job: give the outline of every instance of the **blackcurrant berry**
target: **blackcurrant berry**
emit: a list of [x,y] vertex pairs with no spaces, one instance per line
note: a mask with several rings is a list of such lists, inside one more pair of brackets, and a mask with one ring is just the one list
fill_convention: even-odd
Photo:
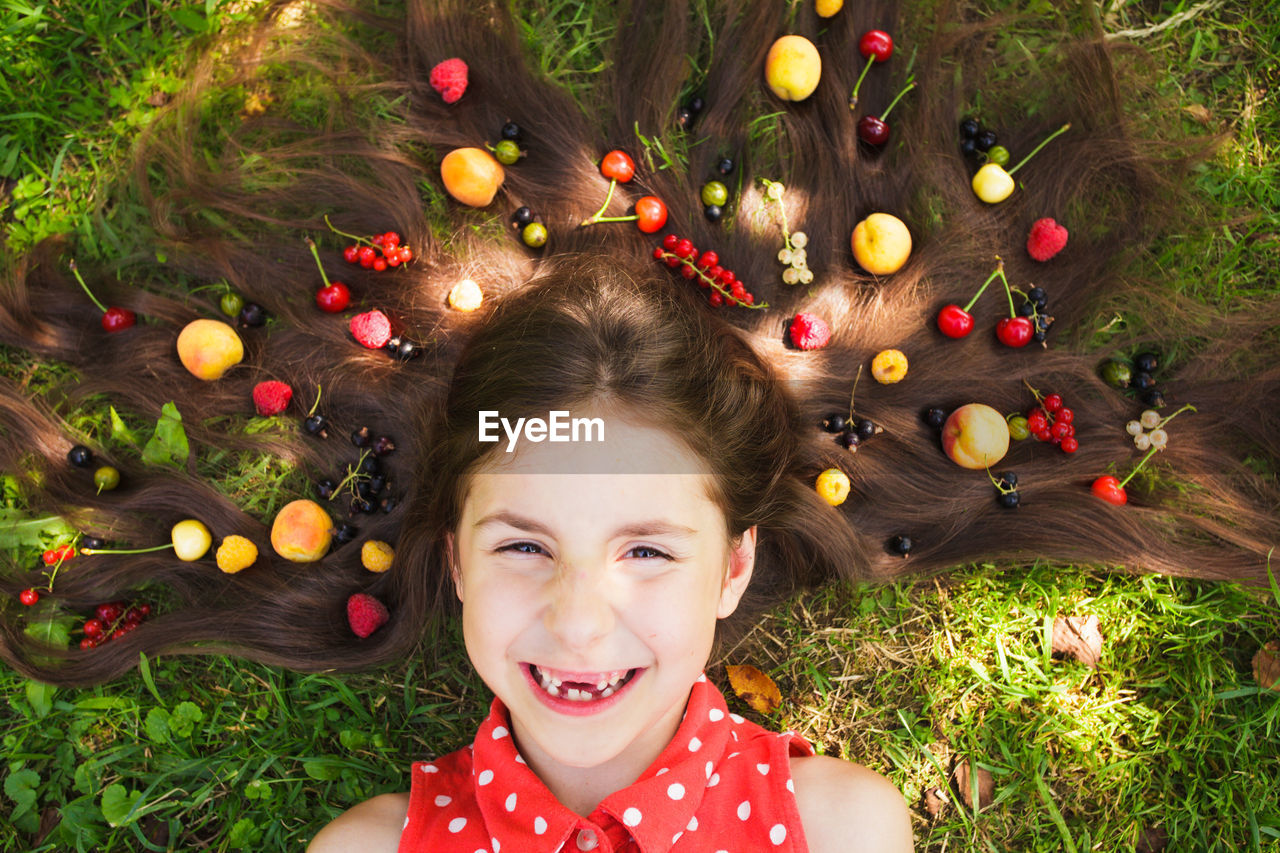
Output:
[[379,506],[383,513],[389,513],[393,511],[398,504],[398,499],[394,496],[387,496],[380,501]]
[[366,501],[371,502],[375,500],[376,496],[376,492],[372,489],[371,478],[358,480],[356,484],[356,493],[358,497]]
[[1047,293],[1042,287],[1034,286],[1027,291],[1027,299],[1038,308],[1045,308],[1047,304]]
[[351,433],[351,442],[354,446],[362,448],[368,446],[371,439],[370,433],[367,426],[362,426]]
[[1016,472],[1002,472],[998,477],[998,481],[1007,488],[1013,488],[1017,486],[1018,480]]
[[997,136],[995,132],[990,130],[983,130],[974,139],[977,150],[985,152],[991,149],[997,142]]
[[971,157],[975,155],[977,150],[976,145],[976,141],[972,138],[966,138],[961,143],[960,147],[961,153],[967,157]]
[[76,445],[71,448],[68,453],[68,460],[73,466],[83,468],[90,467],[93,463],[93,454],[88,448],[82,445]]
[[328,423],[326,416],[319,414],[315,414],[306,418],[303,423],[304,430],[308,433],[314,435],[324,436]]
[[1016,491],[1002,493],[997,496],[997,501],[1001,507],[1008,508],[1016,508],[1020,503],[1020,494]]
[[847,425],[847,420],[845,415],[840,413],[835,413],[824,417],[821,424],[824,431],[831,433],[839,433],[844,431]]
[[877,433],[877,425],[872,421],[868,419],[861,419],[856,423],[855,428],[860,439],[865,440],[870,438]]
[[839,445],[850,450],[856,449],[861,442],[861,440],[857,432],[851,430],[847,430],[842,432],[837,436],[836,440]]
[[733,171],[735,166],[734,162],[731,158],[725,157],[720,159],[717,165],[717,171],[722,175],[729,175]]
[[102,538],[91,536],[86,536],[81,539],[80,545],[82,548],[93,549],[101,549],[105,547],[106,543]]
[[1154,387],[1143,392],[1139,397],[1145,405],[1152,408],[1159,408],[1165,406],[1166,402],[1162,392]]
[[534,214],[528,206],[522,206],[517,208],[512,217],[513,223],[519,227],[523,227],[534,221]]
[[377,456],[366,456],[358,465],[358,473],[365,475],[372,476],[381,472],[381,467]]
[[908,556],[915,545],[909,535],[899,534],[891,538],[888,544],[890,552],[904,557]]
[[401,343],[402,339],[398,336],[392,336],[383,347],[389,354],[394,355]]
[[706,205],[704,208],[704,215],[708,221],[717,222],[723,217],[723,208],[718,205]]
[[316,482],[316,491],[319,497],[327,500],[336,492],[337,484],[332,480],[327,478]]
[[403,362],[409,361],[419,356],[421,351],[412,341],[401,341],[401,343],[394,354],[397,359]]
[[692,113],[697,114],[701,112],[704,109],[705,105],[703,98],[699,97],[694,97],[689,101],[688,106]]
[[374,512],[374,506],[372,502],[364,498],[357,496],[352,499],[349,508],[351,514],[370,513]]
[[1033,303],[1029,302],[1024,302],[1017,307],[1017,312],[1020,316],[1031,317],[1035,312],[1035,307]]
[[334,532],[334,541],[340,545],[351,541],[359,534],[359,528],[349,523],[343,522]]
[[1047,337],[1046,331],[1042,328],[1038,328],[1033,333],[1032,339],[1037,342],[1044,342]]
[[238,321],[241,326],[248,327],[257,327],[261,326],[266,322],[267,312],[262,306],[256,303],[245,303],[238,316]]
[[924,416],[925,423],[934,429],[941,429],[945,423],[947,418],[947,412],[941,408],[933,407],[927,410]]
[[978,135],[980,128],[978,120],[971,117],[963,120],[960,124],[960,133],[963,139],[972,139]]
[[1131,386],[1135,388],[1139,391],[1145,391],[1155,387],[1156,381],[1154,377],[1149,373],[1139,370],[1132,375]]
[[1159,364],[1159,360],[1156,354],[1151,352],[1145,352],[1137,355],[1133,358],[1134,367],[1139,371],[1150,374],[1154,374],[1157,369]]
[[506,122],[501,129],[501,135],[503,139],[510,140],[519,140],[522,134],[522,130],[520,126],[514,122]]
[[378,495],[384,490],[387,481],[385,475],[378,474],[371,477],[368,481],[369,489],[373,495]]
[[396,446],[393,440],[387,436],[378,436],[373,443],[373,451],[378,456],[384,456],[394,451]]

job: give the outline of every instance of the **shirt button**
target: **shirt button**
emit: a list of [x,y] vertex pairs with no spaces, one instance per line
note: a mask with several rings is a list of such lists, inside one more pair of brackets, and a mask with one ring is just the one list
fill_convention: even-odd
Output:
[[596,849],[598,845],[598,840],[594,831],[590,829],[583,829],[579,831],[576,840],[576,845],[579,850],[584,851],[590,851]]

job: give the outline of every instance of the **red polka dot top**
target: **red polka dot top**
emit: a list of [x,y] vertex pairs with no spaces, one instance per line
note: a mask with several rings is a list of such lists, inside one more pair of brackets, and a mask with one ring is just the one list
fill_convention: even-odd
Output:
[[457,851],[468,853],[548,853],[586,851],[601,853],[744,853],[748,851],[807,852],[790,773],[790,757],[813,755],[813,748],[795,733],[773,733],[728,711],[723,695],[702,675],[692,689],[685,716],[671,743],[634,784],[605,798],[587,819],[565,808],[525,764],[511,738],[508,711],[496,698],[472,745],[434,761],[413,764],[409,809],[398,852]]

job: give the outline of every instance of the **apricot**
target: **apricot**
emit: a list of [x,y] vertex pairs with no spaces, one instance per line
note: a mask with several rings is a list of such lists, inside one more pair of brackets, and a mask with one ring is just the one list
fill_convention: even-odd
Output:
[[280,510],[273,523],[270,538],[273,549],[282,557],[293,562],[304,563],[318,561],[329,551],[334,531],[331,518],[322,506],[312,500],[300,499],[289,503]]
[[800,101],[809,97],[817,87],[821,74],[821,59],[816,47],[806,37],[795,35],[787,35],[775,40],[765,59],[765,80],[771,91],[784,101]]
[[452,150],[444,158],[441,164],[441,176],[446,190],[458,201],[469,206],[480,208],[489,206],[505,178],[503,167],[491,154],[481,148],[467,147]]
[[191,374],[200,379],[210,381],[218,379],[229,369],[241,361],[244,354],[243,343],[234,329],[229,325],[220,321],[208,319],[197,319],[187,324],[179,334],[176,345],[179,358],[183,365]]

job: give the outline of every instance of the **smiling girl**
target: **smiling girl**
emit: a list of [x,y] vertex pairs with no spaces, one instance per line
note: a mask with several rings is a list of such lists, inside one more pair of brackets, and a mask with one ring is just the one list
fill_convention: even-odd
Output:
[[[809,572],[839,576],[864,563],[857,545],[801,476],[794,409],[769,369],[739,335],[698,311],[661,279],[634,278],[600,257],[567,263],[501,306],[463,352],[426,466],[439,484],[415,528],[437,534],[428,562],[441,568],[461,604],[467,655],[496,698],[471,747],[414,767],[411,793],[377,797],[346,812],[315,838],[311,851],[374,850],[722,850],[910,851],[911,831],[905,801],[892,785],[867,768],[820,755],[794,734],[775,735],[733,713],[703,673],[723,621],[756,609],[740,606],[750,588],[762,599],[791,588]],[[476,412],[493,408],[519,417],[558,408],[602,419],[605,441],[596,443],[523,443],[510,456],[477,441]]]

